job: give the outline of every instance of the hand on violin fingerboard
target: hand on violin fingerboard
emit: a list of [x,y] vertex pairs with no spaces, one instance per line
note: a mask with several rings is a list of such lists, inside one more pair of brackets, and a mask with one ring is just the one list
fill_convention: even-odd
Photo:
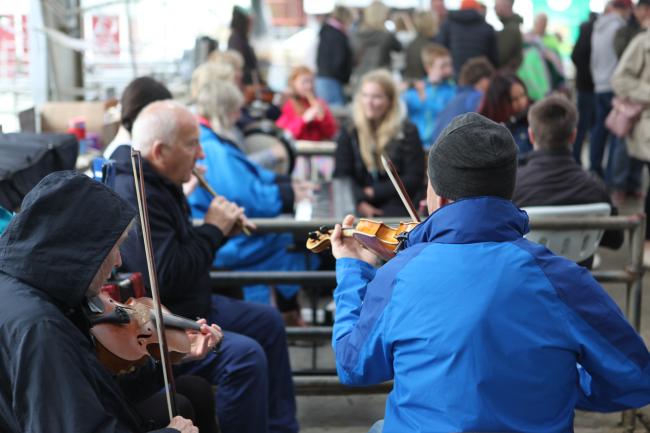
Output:
[[202,359],[211,351],[220,344],[223,337],[223,332],[219,326],[215,324],[208,326],[205,319],[201,319],[196,322],[201,325],[200,332],[188,330],[186,331],[191,343],[191,348],[189,353],[183,358],[183,362],[198,360]]
[[365,248],[358,242],[352,238],[343,236],[342,228],[354,227],[355,223],[355,218],[351,215],[347,215],[344,219],[342,225],[338,224],[335,227],[330,237],[331,247],[333,256],[337,259],[344,258],[352,258],[361,260],[373,266],[376,266],[379,258],[373,253]]

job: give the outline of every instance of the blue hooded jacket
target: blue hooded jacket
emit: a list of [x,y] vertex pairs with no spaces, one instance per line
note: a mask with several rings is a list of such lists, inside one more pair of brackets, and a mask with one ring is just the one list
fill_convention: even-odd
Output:
[[[294,198],[290,182],[282,180],[274,173],[250,161],[242,151],[233,143],[218,135],[206,125],[200,124],[200,141],[205,154],[205,159],[198,162],[207,166],[206,179],[217,193],[245,208],[246,215],[250,218],[266,218],[275,217],[284,212],[292,212]],[[231,238],[219,251],[214,262],[215,267],[238,270],[281,270],[294,271],[305,270],[305,259],[303,253],[287,253],[287,248],[294,243],[292,235],[288,233],[270,233],[266,234],[240,235]],[[197,188],[188,199],[194,218],[203,218],[213,198],[202,188]],[[268,288],[258,285],[245,287],[244,292],[246,300],[268,303]],[[287,299],[295,294],[299,288],[294,285],[278,285],[278,289]]]
[[410,233],[404,250],[378,270],[357,259],[337,260],[336,319],[332,336],[340,382],[352,385],[366,385],[394,379],[394,386],[386,405],[384,432],[516,431],[535,432],[571,432],[575,408],[598,411],[614,411],[650,404],[650,356],[642,340],[626,320],[614,302],[585,269],[523,238],[528,229],[528,216],[509,201],[491,196],[463,199],[439,209]]
[[446,81],[439,84],[433,84],[427,81],[425,84],[425,96],[422,101],[418,92],[414,87],[406,91],[402,97],[407,109],[409,119],[417,126],[420,138],[425,149],[428,149],[433,143],[433,134],[436,120],[439,115],[456,94],[456,87],[453,83]]

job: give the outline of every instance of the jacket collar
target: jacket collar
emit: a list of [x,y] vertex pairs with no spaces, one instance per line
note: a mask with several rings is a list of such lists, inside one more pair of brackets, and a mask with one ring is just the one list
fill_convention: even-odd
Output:
[[490,196],[481,196],[462,199],[440,208],[410,232],[404,246],[408,247],[423,242],[429,242],[453,244],[464,244],[484,242],[507,242],[517,240],[529,231],[528,216],[525,211],[520,210],[510,201],[502,198]]

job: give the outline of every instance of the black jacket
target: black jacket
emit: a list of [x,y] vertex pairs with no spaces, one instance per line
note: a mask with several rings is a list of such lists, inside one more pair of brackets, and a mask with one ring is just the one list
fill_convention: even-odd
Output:
[[[606,188],[601,179],[593,173],[585,171],[573,158],[570,151],[547,151],[537,150],[528,154],[518,169],[516,186],[513,201],[518,207],[537,206],[575,205],[605,202],[612,204]],[[601,241],[601,245],[615,249],[620,248],[624,240],[624,235],[622,231],[606,231]],[[617,215],[617,209],[612,206],[612,215]]]
[[616,33],[614,41],[614,46],[616,54],[619,59],[621,58],[625,50],[634,37],[645,30],[640,24],[633,14],[632,14],[629,19],[627,24],[619,29]]
[[578,37],[574,46],[571,56],[572,61],[576,68],[575,83],[577,91],[590,92],[594,92],[594,85],[590,67],[591,47],[591,37],[595,20],[590,20],[581,24]]
[[[0,239],[0,385],[0,430],[4,433],[32,432],[65,433],[143,432],[142,422],[133,411],[113,377],[99,362],[88,333],[88,327],[78,315],[90,284],[101,264],[135,215],[134,210],[109,189],[85,176],[71,172],[55,172],[42,180],[24,199],[21,212],[16,215]],[[170,433],[176,429],[162,429]]]
[[498,58],[496,34],[492,26],[487,23],[482,15],[476,10],[468,9],[449,12],[447,20],[443,24],[439,34],[437,37],[438,42],[448,48],[452,56],[454,71],[457,77],[460,72],[461,68],[468,59],[480,56],[485,56],[494,65],[498,65]]
[[[181,188],[157,173],[147,161],[143,159],[143,168],[148,209],[154,254],[162,302],[174,313],[191,319],[208,316],[211,300],[211,288],[209,273],[216,251],[224,239],[222,232],[215,226],[208,224],[198,227],[192,225],[189,206]],[[125,200],[136,207],[136,201],[129,146],[120,146],[113,155],[116,165],[115,191]],[[149,282],[141,230],[138,227],[137,234],[132,234],[122,245],[121,251],[124,271],[138,271],[143,273],[145,282]]]
[[347,35],[338,29],[326,23],[322,27],[319,34],[319,41],[317,51],[317,76],[323,77],[332,78],[344,84],[348,83],[352,71],[353,61],[349,40]]
[[[379,173],[374,176],[368,171],[361,156],[356,128],[342,130],[337,143],[334,177],[350,177],[354,183],[354,196],[357,203],[365,200],[374,206],[384,211],[384,216],[408,216],[407,212],[389,178],[386,173]],[[397,171],[415,205],[423,188],[425,178],[424,171],[425,162],[423,149],[416,126],[408,121],[404,121],[402,129],[394,139],[386,146],[386,153],[396,167]],[[368,199],[363,193],[363,187],[372,186],[374,190],[374,198]]]

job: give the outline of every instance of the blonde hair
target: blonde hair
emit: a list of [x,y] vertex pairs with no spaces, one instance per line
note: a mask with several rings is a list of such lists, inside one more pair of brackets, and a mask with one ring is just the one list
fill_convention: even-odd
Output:
[[438,32],[438,21],[437,17],[433,11],[426,11],[423,10],[415,12],[413,18],[414,26],[418,35],[420,35],[430,39],[434,37]]
[[217,132],[226,132],[233,126],[229,116],[234,112],[241,109],[244,99],[242,94],[235,84],[229,81],[214,81],[206,84],[200,88],[196,99],[197,107],[197,114],[210,120],[212,128]]
[[235,70],[239,70],[243,69],[245,64],[243,56],[238,52],[234,50],[228,50],[226,51],[213,51],[208,58],[208,61],[213,62],[230,64]]
[[388,19],[389,11],[388,7],[378,0],[374,0],[369,6],[364,9],[363,20],[363,28],[373,30],[386,31],[385,24],[386,20]]
[[208,62],[202,64],[195,69],[192,75],[190,87],[190,95],[195,101],[199,92],[202,87],[209,83],[219,81],[225,81],[234,82],[235,78],[235,70],[232,65],[225,63],[208,61]]
[[[353,102],[353,121],[357,131],[361,156],[366,166],[369,171],[384,171],[379,159],[388,144],[401,130],[401,119],[398,90],[389,71],[384,69],[369,71],[362,78]],[[366,83],[375,83],[381,87],[389,102],[388,108],[386,113],[378,125],[373,126],[364,113],[361,100],[361,95],[363,88]]]
[[431,68],[435,62],[436,59],[446,57],[451,57],[448,49],[441,45],[436,43],[428,43],[423,47],[421,51],[421,55],[422,63],[425,69]]

